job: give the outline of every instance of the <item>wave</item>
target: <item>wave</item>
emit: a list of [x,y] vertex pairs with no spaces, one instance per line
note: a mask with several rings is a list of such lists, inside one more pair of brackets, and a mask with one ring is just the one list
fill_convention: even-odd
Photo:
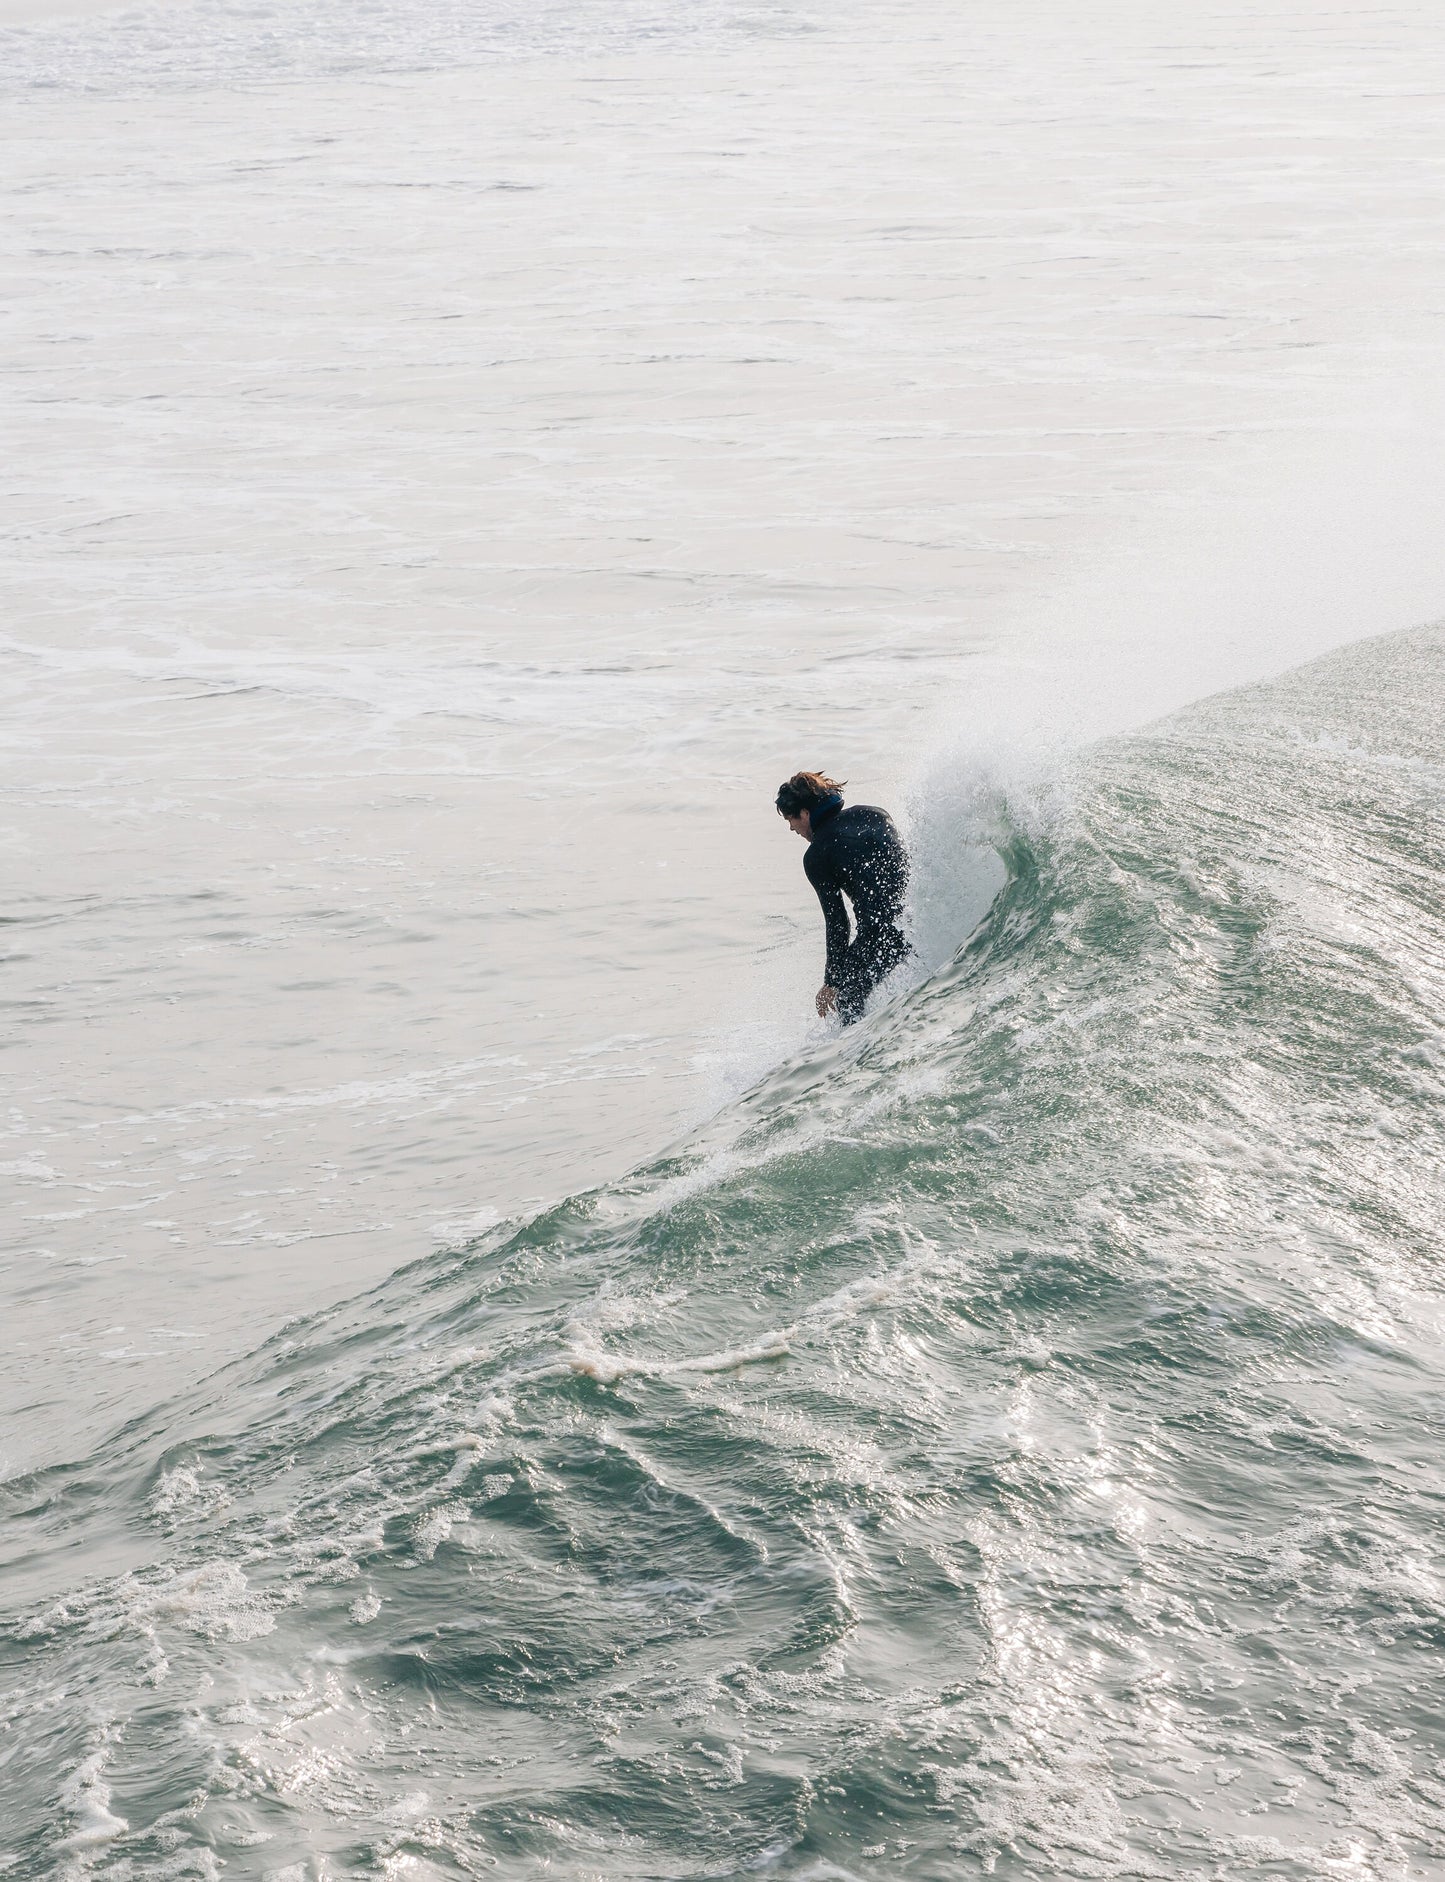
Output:
[[1430,1751],[1445,1602],[1435,1562],[1445,1049],[1445,630],[1430,627],[1363,644],[1094,748],[987,813],[1008,880],[959,954],[852,1034],[782,1067],[700,1131],[631,1177],[406,1269],[362,1299],[289,1327],[238,1365],[74,1463],[6,1486],[11,1816],[0,1850],[22,1873],[227,1874],[794,1875],[1407,1875],[1445,1859],[1445,1799]]

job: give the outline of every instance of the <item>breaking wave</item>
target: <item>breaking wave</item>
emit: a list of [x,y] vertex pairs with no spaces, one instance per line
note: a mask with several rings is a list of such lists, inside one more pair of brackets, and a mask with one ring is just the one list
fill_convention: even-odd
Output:
[[1438,1561],[1445,1060],[1445,630],[1377,639],[1096,746],[1027,792],[977,808],[1008,881],[957,957],[849,1036],[782,1067],[685,1143],[629,1178],[405,1270],[362,1299],[289,1327],[242,1362],[73,1463],[6,1486],[8,1799],[3,1855],[21,1874],[506,1876],[1419,1876],[1445,1861],[1438,1700],[1445,1606]]

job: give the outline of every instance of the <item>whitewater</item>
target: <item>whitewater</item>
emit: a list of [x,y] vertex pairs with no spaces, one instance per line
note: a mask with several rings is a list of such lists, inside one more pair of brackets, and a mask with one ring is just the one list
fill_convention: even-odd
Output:
[[[1445,1878],[1442,1231],[1445,1227],[1445,578],[1439,554],[1444,73],[1431,9],[1216,4],[1174,21],[1139,5],[479,4],[202,1],[127,11],[0,0],[0,189],[7,204],[0,849],[6,859],[0,1448],[0,1875],[30,1878],[838,1878]],[[822,927],[771,796],[803,764],[896,811],[912,843],[914,960],[849,1033],[811,1019]]]

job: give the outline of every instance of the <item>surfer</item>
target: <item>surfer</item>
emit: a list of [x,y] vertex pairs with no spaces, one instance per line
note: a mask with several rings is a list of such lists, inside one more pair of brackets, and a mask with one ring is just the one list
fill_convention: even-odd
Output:
[[[775,806],[790,828],[807,842],[803,868],[822,905],[826,937],[826,973],[815,1003],[820,1018],[836,1010],[845,1026],[858,1020],[874,987],[910,950],[898,923],[909,872],[908,855],[890,815],[878,807],[860,805],[844,808],[841,783],[819,772],[798,772],[779,787]],[[845,894],[852,906],[854,932],[851,937]]]

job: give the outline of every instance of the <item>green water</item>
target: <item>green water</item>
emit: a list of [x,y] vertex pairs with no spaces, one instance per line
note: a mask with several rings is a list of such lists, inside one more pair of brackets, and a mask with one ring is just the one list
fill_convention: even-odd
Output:
[[10,1738],[5,1849],[21,1874],[66,1862],[118,1877],[192,1874],[639,1877],[1425,1877],[1445,1873],[1440,1701],[1445,1602],[1440,1576],[1442,1074],[1445,1070],[1445,633],[1431,628],[1365,644],[1100,747],[992,808],[1009,882],[956,960],[817,1055],[787,1064],[696,1136],[636,1175],[405,1271],[351,1306],[293,1326],[242,1363],[70,1465],[6,1486],[10,1584],[26,1591],[4,1635]]

